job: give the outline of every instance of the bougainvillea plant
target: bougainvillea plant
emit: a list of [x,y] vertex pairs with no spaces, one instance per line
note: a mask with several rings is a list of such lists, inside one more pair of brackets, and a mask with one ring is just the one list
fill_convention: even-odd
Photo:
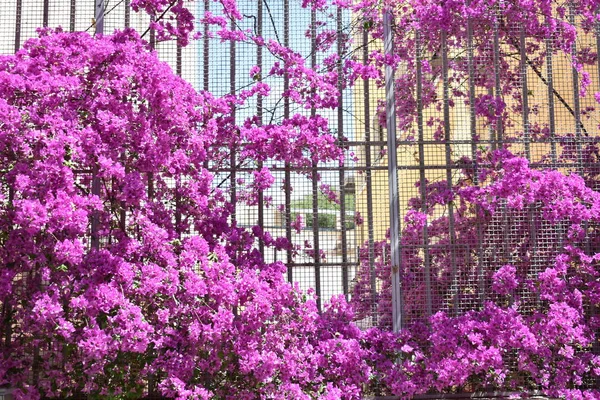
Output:
[[[506,1],[400,2],[392,4],[396,36],[393,60],[386,60],[383,54],[373,57],[373,63],[397,62],[396,101],[399,127],[409,139],[420,137],[442,144],[466,131],[473,145],[469,152],[452,143],[449,177],[436,171],[417,181],[401,182],[402,188],[415,184],[402,219],[400,269],[402,316],[406,328],[398,337],[373,331],[371,345],[384,354],[376,365],[389,365],[378,373],[391,393],[410,394],[428,391],[544,390],[553,395],[571,398],[597,398],[599,393],[589,388],[598,388],[598,293],[600,281],[598,235],[599,204],[598,192],[597,101],[589,93],[595,89],[589,76],[597,73],[598,50],[594,33],[599,21],[597,2]],[[360,249],[361,264],[352,301],[358,319],[375,316],[380,327],[391,327],[391,275],[388,239]],[[444,125],[444,95],[450,112],[450,133]],[[376,296],[371,289],[374,272],[381,285]],[[476,121],[475,132],[459,124],[462,117],[468,127],[471,118]],[[444,45],[447,50],[447,76],[441,54]],[[555,110],[549,111],[548,90],[552,93]],[[526,67],[529,91],[522,83]],[[423,96],[417,98],[419,77]],[[554,63],[554,73],[547,72],[550,62]]]
[[[403,292],[405,311],[413,320],[400,333],[389,332],[385,318],[378,327],[363,332],[351,323],[375,307],[360,295],[371,265],[358,273],[357,291],[350,305],[336,297],[318,314],[313,296],[284,281],[284,264],[264,262],[255,243],[286,250],[291,244],[257,228],[248,232],[230,221],[234,209],[207,167],[229,159],[228,149],[248,143],[237,155],[239,162],[256,165],[269,160],[306,168],[317,162],[343,162],[342,153],[320,112],[296,114],[270,125],[251,117],[239,124],[234,111],[254,96],[269,97],[270,87],[260,78],[244,91],[219,97],[194,89],[171,71],[132,29],[101,37],[43,29],[38,39],[29,40],[15,56],[0,56],[0,302],[2,306],[0,384],[12,387],[17,398],[61,397],[80,392],[97,398],[142,396],[150,390],[181,399],[214,398],[357,399],[371,393],[403,395],[442,391],[502,389],[517,391],[536,389],[571,398],[598,398],[598,392],[579,389],[600,375],[600,360],[590,349],[597,344],[598,319],[593,313],[600,303],[596,224],[600,218],[600,198],[595,191],[596,170],[582,170],[580,175],[533,169],[508,139],[498,151],[481,150],[459,162],[463,168],[453,184],[427,183],[428,202],[411,200],[403,229]],[[567,9],[549,1],[388,1],[383,5],[395,15],[396,52],[389,58],[376,49],[365,64],[348,52],[343,60],[327,56],[319,72],[307,66],[303,56],[278,42],[230,28],[230,21],[242,18],[235,1],[220,1],[223,16],[205,14],[203,22],[217,27],[220,40],[248,41],[269,51],[278,60],[271,69],[249,70],[251,76],[289,77],[290,89],[283,95],[305,110],[336,107],[340,90],[367,76],[381,85],[384,65],[402,66],[397,76],[398,123],[404,135],[415,136],[416,111],[415,27],[423,33],[421,47],[432,55],[432,62],[423,61],[424,107],[436,107],[440,66],[435,61],[441,28],[446,31],[455,49],[464,48],[470,18],[477,57],[490,52],[489,33],[495,25],[508,46],[516,47],[510,27],[518,25],[539,43],[550,34],[560,38],[555,49],[571,56],[581,79],[582,96],[591,83],[583,67],[598,60],[588,51],[571,52],[578,31],[562,20]],[[519,109],[518,65],[507,61],[500,70],[503,93],[479,95],[473,107],[486,132],[502,121],[506,129]],[[132,8],[152,14],[158,40],[177,39],[182,46],[194,38],[194,18],[184,0],[131,0]],[[488,247],[508,248],[511,257],[482,278],[487,297],[455,290],[485,260],[477,248],[452,253],[447,250],[450,239],[477,244],[483,234]],[[365,23],[355,25],[376,39],[382,37],[381,3],[367,0],[359,3],[304,1],[301,6],[325,12],[331,7],[347,8]],[[546,264],[540,272],[531,268],[531,214],[541,227],[534,239],[544,243],[558,240],[543,226],[559,226],[564,233],[554,252],[535,255]],[[424,304],[423,261],[417,248],[427,227],[431,258],[432,308],[438,312],[428,315],[414,305]],[[390,310],[390,271],[385,240],[374,247],[377,274],[383,283],[378,299],[381,310]],[[510,244],[478,228],[510,215],[521,240]],[[256,192],[275,184],[267,163],[246,183],[244,201],[256,203]],[[581,157],[594,166],[597,152],[593,141],[581,150],[566,136],[560,156],[566,162]],[[586,31],[595,26],[597,3],[584,0],[573,5]],[[493,64],[481,62],[474,85],[479,89],[495,89]],[[468,80],[469,66],[454,57],[455,85]],[[449,218],[438,211],[453,202],[456,239],[448,237]],[[530,68],[539,68],[543,59],[538,46],[528,46]],[[320,32],[320,49],[332,53],[336,36]],[[472,297],[472,310],[451,309],[457,296]],[[454,103],[470,99],[467,89],[452,91]]]
[[[1,288],[3,345],[0,380],[14,388],[17,397],[63,396],[76,392],[104,396],[142,394],[150,381],[165,396],[184,398],[303,398],[357,396],[362,382],[368,379],[369,368],[358,341],[359,331],[347,323],[337,326],[319,321],[331,319],[329,312],[319,315],[313,298],[285,282],[283,263],[265,263],[254,246],[257,235],[266,245],[285,249],[287,242],[232,226],[228,219],[232,210],[205,167],[205,161],[221,156],[217,149],[247,137],[255,143],[243,156],[250,159],[277,158],[293,164],[304,164],[306,152],[325,160],[338,159],[341,153],[323,127],[322,118],[295,116],[279,125],[256,130],[250,124],[236,128],[229,116],[233,105],[244,100],[236,97],[216,98],[207,93],[197,93],[153,53],[134,31],[128,30],[98,39],[84,33],[41,31],[39,39],[29,40],[16,55],[0,59],[2,204],[1,221],[2,265]],[[258,171],[248,186],[266,188],[273,182],[268,169]],[[288,140],[272,143],[273,137],[284,137]]]
[[[595,226],[600,218],[600,195],[586,186],[581,176],[532,169],[525,158],[495,153],[494,172],[478,188],[470,185],[457,189],[457,240],[475,243],[478,222],[493,227],[496,218],[505,223],[507,214],[511,222],[509,228],[518,231],[518,239],[485,231],[483,251],[487,265],[478,274],[477,249],[456,251],[457,268],[452,268],[447,227],[448,217],[434,218],[431,231],[431,267],[430,286],[434,313],[428,318],[425,310],[426,292],[422,254],[417,250],[428,216],[411,217],[412,210],[406,218],[402,241],[404,262],[402,272],[404,315],[408,326],[399,336],[376,330],[367,334],[373,339],[367,341],[381,360],[372,364],[390,392],[401,394],[421,393],[424,389],[442,391],[458,388],[463,391],[500,390],[516,391],[542,389],[550,395],[571,398],[596,398],[600,394],[592,388],[600,373],[600,358],[596,352],[599,323],[597,312],[600,286],[596,232]],[[378,277],[384,284],[377,298],[381,326],[388,326],[391,300],[389,260],[384,259],[390,245],[383,241],[376,244],[376,268]],[[358,292],[354,303],[358,318],[371,311],[372,303]],[[490,256],[495,248],[501,255],[506,247],[514,252],[510,263],[493,268],[501,262]],[[537,226],[536,237],[540,244],[535,245],[531,225],[532,214]],[[556,225],[561,226],[565,236],[557,236]],[[482,210],[480,214],[472,212],[478,207]],[[364,273],[359,279],[370,279]]]

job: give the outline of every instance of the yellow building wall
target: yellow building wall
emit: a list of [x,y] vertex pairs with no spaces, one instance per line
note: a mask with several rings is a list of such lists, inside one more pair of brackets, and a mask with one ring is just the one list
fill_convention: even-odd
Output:
[[[397,152],[401,219],[406,214],[409,199],[420,196],[419,188],[414,184],[420,180],[419,169],[419,147],[416,141],[412,144],[399,144]],[[388,174],[386,168],[371,171],[373,205],[372,210],[374,240],[383,239],[389,226],[389,205]],[[549,112],[548,87],[532,68],[528,68],[527,73],[529,111],[529,127],[546,126],[550,121]],[[573,109],[574,105],[573,77],[570,56],[556,52],[553,56],[553,75],[554,87],[564,101]],[[585,69],[590,73],[592,80],[586,97],[579,97],[582,114],[582,122],[589,136],[597,136],[600,119],[600,111],[585,112],[586,108],[597,105],[593,95],[600,87],[598,72],[594,65]],[[450,127],[452,140],[471,140],[470,108],[462,98],[458,98],[450,109]],[[356,210],[364,217],[364,224],[357,227],[356,233],[358,245],[368,240],[367,174],[363,172],[356,177]],[[504,138],[522,138],[523,121],[517,100],[504,95],[510,117],[505,121]],[[554,94],[555,133],[559,136],[575,132],[575,118]],[[530,162],[550,162],[550,144],[538,135],[530,135]],[[444,143],[424,145],[425,158],[422,163],[426,167],[446,165],[446,151]],[[384,90],[369,82],[369,111],[371,118],[371,141],[378,128],[377,104],[384,99]],[[425,125],[430,116],[443,118],[441,109],[431,106],[424,110],[424,141],[432,140],[435,128]],[[361,83],[354,88],[354,113],[364,117],[364,102],[365,91]],[[471,144],[456,144],[451,148],[451,158],[454,162],[463,156],[473,158]],[[440,168],[425,170],[425,177],[430,183],[446,179],[446,169]],[[378,168],[387,167],[387,156],[377,157],[379,146],[372,146],[372,166]],[[479,117],[477,124],[477,133],[483,141],[489,139],[489,129]],[[595,49],[595,37],[581,33],[577,43],[579,47],[590,45]],[[520,141],[509,144],[509,148],[514,154],[525,155],[525,145]],[[364,124],[356,123],[355,128],[355,140],[365,140]],[[437,101],[441,103],[443,98],[441,78],[436,77]],[[357,152],[361,166],[365,166],[365,147],[360,147]],[[397,140],[406,140],[408,133],[399,131]],[[539,71],[546,80],[547,69],[545,64]],[[452,170],[454,182],[460,177],[457,170]],[[513,67],[518,68],[519,62],[518,57],[513,58]],[[557,144],[557,154],[561,155],[561,146]],[[382,136],[386,140],[385,128]],[[544,51],[543,42],[540,51]],[[401,228],[405,222],[401,220]],[[416,138],[416,125],[414,129]]]

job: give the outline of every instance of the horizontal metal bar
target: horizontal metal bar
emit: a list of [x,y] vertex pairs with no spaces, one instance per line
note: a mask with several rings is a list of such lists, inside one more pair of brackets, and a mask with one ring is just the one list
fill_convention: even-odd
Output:
[[[344,167],[343,170],[348,171],[354,171],[377,170],[387,170],[387,166],[376,166],[372,167]],[[340,167],[333,167],[319,166],[315,168],[318,171],[339,171]],[[310,172],[314,169],[311,167],[307,168],[290,168],[289,170],[292,172]],[[209,171],[214,172],[230,172],[234,169],[230,168],[213,169],[208,168]],[[235,168],[236,171],[249,172],[256,171],[256,168]],[[268,170],[275,172],[285,171],[287,169],[284,167],[272,167]]]
[[[423,166],[415,165],[398,165],[397,170],[440,170],[451,169],[455,170],[466,169],[473,169],[467,165],[427,165]],[[528,165],[532,168],[537,168],[554,169],[579,167],[579,163],[537,163],[533,162]],[[344,167],[343,170],[348,171],[388,171],[388,166],[372,166],[368,167]],[[229,173],[233,171],[240,172],[251,172],[256,171],[256,168],[222,168],[218,169],[208,168],[208,170],[214,173]],[[315,169],[318,171],[339,171],[340,167],[332,167],[322,166]],[[310,172],[313,168],[290,168],[289,172]],[[274,172],[285,172],[286,167],[271,167],[270,170]],[[599,163],[583,163],[582,167],[595,167],[600,168]],[[83,170],[73,170],[77,174],[91,174],[91,171]],[[493,165],[480,163],[477,168],[493,168]]]
[[[465,169],[469,170],[474,168],[468,165],[427,165],[423,166],[415,165],[398,165],[397,170],[439,170],[452,169],[456,170]],[[528,165],[532,168],[543,168],[548,169],[565,168],[578,167],[581,165],[577,163],[531,163]],[[373,166],[369,167],[345,167],[344,170],[349,171],[372,171],[383,170],[387,171],[387,166]],[[317,167],[317,171],[338,171],[339,167]],[[495,166],[490,164],[478,163],[478,169],[485,168],[494,168]],[[600,168],[600,164],[596,163],[583,163],[583,167],[595,167]],[[216,170],[208,168],[212,172],[231,172],[233,169],[222,169]],[[272,171],[285,171],[285,167],[275,167],[269,169]],[[292,172],[307,172],[311,169],[291,169]],[[249,172],[257,170],[253,168],[245,168],[243,169],[235,169],[238,171],[245,171]]]
[[[530,138],[529,144],[550,144],[554,143],[558,140],[566,143],[579,141],[589,143],[595,143],[600,142],[600,138],[592,136],[582,137],[579,140],[576,136],[570,137],[560,135],[576,135],[576,132],[564,132],[560,133],[555,133],[556,137],[547,139],[543,138]],[[469,144],[475,143],[470,139],[462,139],[440,140],[426,139],[420,140],[417,139],[413,140],[396,140],[398,147],[423,144],[428,145]],[[344,147],[371,146],[378,146],[387,147],[387,141],[375,140],[369,141],[348,141],[338,142],[337,145]],[[504,142],[514,144],[525,143],[525,139],[509,138],[503,138]],[[488,139],[474,141],[478,145],[491,145],[495,142]],[[227,151],[230,148],[216,144],[211,146],[211,148],[222,148]],[[239,144],[240,147],[248,146],[250,143]]]
[[[361,264],[357,262],[349,262],[329,263],[325,263],[321,262],[318,264],[322,267],[339,267],[358,266]],[[291,262],[293,263],[287,263],[285,264],[289,267],[311,267],[315,265],[314,263],[297,263]]]
[[[498,399],[505,398],[509,398],[517,396],[522,396],[524,392],[496,392],[454,393],[427,394],[411,396],[412,400],[439,399],[490,399],[494,398]],[[394,396],[374,396],[372,397],[364,397],[363,400],[398,400],[403,399],[406,397]],[[532,397],[528,399],[534,400],[551,399],[550,397],[547,397],[538,391],[525,392]]]

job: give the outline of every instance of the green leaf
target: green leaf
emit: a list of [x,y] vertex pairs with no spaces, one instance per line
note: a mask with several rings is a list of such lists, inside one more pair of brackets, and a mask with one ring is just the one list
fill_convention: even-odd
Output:
[[55,268],[59,271],[66,272],[68,271],[68,266],[64,264],[62,264],[58,266]]

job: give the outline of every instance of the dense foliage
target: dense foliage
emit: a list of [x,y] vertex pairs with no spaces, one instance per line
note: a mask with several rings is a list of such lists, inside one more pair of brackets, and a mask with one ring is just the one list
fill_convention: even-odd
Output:
[[[338,104],[339,88],[350,87],[359,78],[372,78],[382,84],[382,68],[387,64],[401,67],[397,76],[399,125],[405,135],[417,135],[415,28],[422,32],[420,47],[433,54],[440,48],[440,30],[451,36],[451,48],[464,48],[472,26],[476,58],[491,50],[485,39],[494,28],[507,46],[514,45],[514,30],[500,28],[519,25],[538,44],[550,35],[560,38],[554,51],[570,56],[581,80],[581,97],[592,82],[583,66],[598,62],[591,50],[571,53],[578,32],[562,18],[567,11],[549,1],[387,1],[386,5],[395,15],[396,49],[392,58],[376,50],[365,65],[349,52],[349,43],[342,61],[333,45],[338,35],[319,35],[325,66],[317,71],[307,66],[304,57],[276,41],[266,41],[251,32],[229,31],[230,21],[242,18],[234,1],[220,1],[225,16],[204,15],[204,21],[219,28],[220,39],[256,43],[279,60],[270,70],[253,68],[254,84],[235,95],[213,96],[196,90],[173,73],[132,29],[97,38],[84,33],[40,30],[40,38],[27,41],[17,55],[0,57],[0,301],[2,305],[0,383],[16,388],[17,398],[57,397],[80,392],[98,397],[143,395],[149,385],[170,398],[360,398],[364,393],[389,393],[406,396],[430,391],[537,388],[571,398],[597,398],[598,392],[578,390],[584,380],[600,376],[600,360],[590,349],[597,341],[598,321],[593,312],[600,305],[597,223],[600,218],[600,196],[595,191],[597,170],[587,169],[578,174],[532,169],[509,139],[497,150],[486,148],[460,160],[463,169],[454,182],[424,184],[428,202],[412,199],[402,232],[405,312],[414,322],[398,334],[384,328],[361,331],[352,323],[376,306],[361,296],[360,286],[369,285],[368,268],[360,272],[352,307],[342,298],[333,298],[323,313],[318,313],[312,293],[304,293],[284,280],[285,265],[265,262],[256,247],[259,244],[284,250],[292,245],[255,227],[250,231],[240,228],[229,219],[234,209],[207,168],[228,158],[240,143],[248,143],[236,154],[240,163],[256,165],[271,160],[310,168],[315,162],[344,162],[343,153],[328,129],[328,121],[317,113],[299,113],[271,125],[253,117],[236,122],[235,110],[254,96],[269,96],[270,88],[259,75],[291,78],[285,98],[306,109],[332,108]],[[525,133],[516,129],[508,133],[513,114],[521,112],[518,65],[503,59],[500,94],[478,96],[471,109],[497,132],[499,120],[508,136],[517,139]],[[193,38],[194,21],[183,0],[131,0],[131,6],[154,16],[158,40],[175,38],[183,45]],[[374,38],[382,37],[379,2],[303,1],[303,7],[350,9],[365,22],[357,25]],[[474,296],[473,310],[448,310],[458,282],[488,260],[485,299]],[[559,226],[566,234],[544,255],[547,266],[541,271],[531,269],[531,217],[541,226]],[[486,236],[486,246],[509,248],[511,261],[492,269],[492,261],[478,257],[477,249],[449,252],[447,244],[456,241],[475,243]],[[593,165],[598,160],[595,141],[573,141],[574,135],[566,135],[559,158]],[[266,163],[242,186],[238,198],[248,204],[256,204],[258,193],[276,183]],[[506,214],[528,216],[516,218],[520,241],[507,243],[481,229]],[[436,294],[431,317],[416,306],[424,304],[422,240],[428,240],[432,258],[430,276]],[[389,261],[386,241],[374,246],[377,270],[383,284],[377,305],[389,311]],[[423,61],[424,107],[437,107],[439,64]],[[468,90],[459,90],[470,69],[456,57],[453,103],[469,101]],[[573,5],[586,31],[594,27],[597,3],[584,0]],[[473,85],[479,89],[495,89],[493,64],[480,63]],[[538,46],[528,46],[531,65],[539,67],[544,55]],[[535,236],[541,242],[556,241],[555,231],[543,228]],[[456,237],[449,237],[450,218],[439,210],[452,206]],[[431,120],[443,140],[443,121]],[[538,135],[551,135],[542,123]],[[361,253],[368,267],[368,249]]]
[[[597,98],[592,97],[592,76],[597,75],[598,51],[594,34],[598,24],[597,1],[554,2],[548,1],[399,2],[393,7],[396,37],[393,62],[399,66],[396,79],[398,123],[410,140],[432,140],[443,144],[466,128],[444,127],[445,105],[455,120],[474,118],[476,130],[468,133],[473,145],[467,152],[454,145],[449,166],[459,173],[433,173],[417,180],[409,202],[400,206],[406,210],[402,223],[400,275],[404,325],[400,341],[385,339],[378,349],[393,352],[401,361],[380,375],[394,394],[425,390],[545,389],[552,394],[573,398],[597,398],[599,392],[579,390],[586,385],[597,388],[598,370],[599,249],[598,144]],[[390,245],[388,239],[360,249],[362,266],[352,302],[359,318],[377,315],[380,327],[391,326]],[[371,292],[372,264],[382,288],[374,298]],[[440,52],[447,48],[447,76]],[[552,92],[555,110],[549,111],[548,89]],[[417,98],[418,84],[422,84],[422,96]],[[549,71],[548,64],[553,62],[553,75]],[[529,87],[522,84],[526,75]]]
[[[321,321],[329,316],[317,314],[314,300],[285,282],[282,263],[265,264],[253,245],[257,235],[267,246],[286,247],[286,242],[233,227],[227,222],[231,210],[203,164],[220,156],[219,149],[248,135],[257,145],[244,155],[249,158],[272,157],[295,163],[305,162],[301,152],[310,150],[324,159],[340,157],[331,137],[321,131],[322,119],[296,116],[276,127],[234,126],[229,115],[236,98],[216,99],[208,93],[197,93],[157,58],[133,30],[103,38],[92,38],[87,34],[44,31],[39,39],[29,41],[15,56],[0,59],[2,130],[2,279],[3,331],[6,337],[0,370],[3,382],[18,388],[24,396],[55,396],[77,391],[107,395],[142,392],[151,379],[165,395],[198,398],[215,396],[242,398],[252,393],[264,397],[337,397],[336,392],[356,393],[369,372],[356,339],[360,331],[346,324],[342,330]],[[274,181],[267,169],[256,172],[248,189],[266,188]],[[277,134],[288,139],[274,145]]]
[[[505,152],[494,154],[493,170],[479,188],[468,185],[457,188],[457,241],[476,243],[478,225],[493,226],[495,218],[518,233],[516,237],[486,233],[484,243],[485,267],[477,271],[477,246],[472,250],[457,249],[458,265],[453,269],[447,228],[448,216],[435,218],[418,210],[410,210],[405,220],[402,241],[404,262],[402,273],[404,314],[408,327],[398,336],[372,332],[376,339],[368,343],[375,345],[381,358],[377,366],[388,364],[389,369],[383,368],[380,376],[393,393],[417,393],[426,388],[443,391],[453,387],[468,390],[496,389],[519,390],[542,388],[553,395],[569,398],[597,398],[598,391],[577,389],[585,384],[593,386],[600,372],[600,358],[595,351],[599,324],[597,312],[600,290],[598,263],[599,258],[596,225],[600,218],[600,195],[585,185],[585,180],[576,174],[565,175],[557,171],[539,171],[530,168],[527,160]],[[391,300],[389,263],[383,256],[390,251],[388,242],[378,242],[375,247],[377,275],[385,283],[375,304],[383,316],[389,316]],[[434,314],[427,318],[423,255],[415,245],[422,240],[423,230],[428,218],[433,220],[429,234],[432,258],[430,284]],[[373,303],[358,294],[354,304],[360,315],[368,314]],[[514,252],[509,264],[490,257],[493,248],[503,257],[505,247]],[[443,205],[452,200],[453,196],[440,196]],[[390,323],[388,317],[382,317],[379,322],[383,326]],[[392,364],[393,355],[397,355],[402,362]],[[367,249],[362,249],[363,260],[367,258]],[[370,277],[362,274],[362,285]],[[535,262],[542,262],[543,268],[537,268]],[[465,309],[464,304],[473,304],[471,309]]]

